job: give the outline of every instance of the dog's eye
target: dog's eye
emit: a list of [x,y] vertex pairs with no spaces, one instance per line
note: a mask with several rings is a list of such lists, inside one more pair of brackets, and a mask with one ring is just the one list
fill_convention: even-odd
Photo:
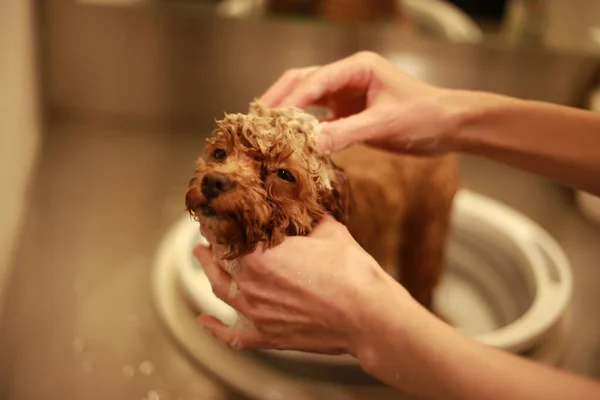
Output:
[[279,169],[277,172],[277,176],[282,179],[289,182],[295,182],[295,179],[293,175],[288,171],[284,169]]
[[213,153],[213,158],[217,160],[223,160],[226,156],[227,155],[224,149],[216,149]]

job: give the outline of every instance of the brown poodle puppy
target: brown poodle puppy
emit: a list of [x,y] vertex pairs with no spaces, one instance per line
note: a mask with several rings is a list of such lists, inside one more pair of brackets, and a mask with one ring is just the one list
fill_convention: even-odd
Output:
[[459,187],[458,165],[452,156],[425,158],[403,156],[361,145],[357,145],[327,157],[315,149],[314,134],[320,122],[312,115],[296,109],[265,109],[257,102],[253,102],[247,115],[235,114],[226,115],[207,142],[205,158],[198,159],[194,176],[190,181],[185,200],[187,210],[201,225],[202,233],[223,259],[230,260],[254,250],[260,242],[266,249],[281,243],[286,236],[307,235],[325,213],[329,213],[346,226],[357,241],[391,275],[400,281],[417,301],[431,310],[432,294],[442,274],[446,241],[449,229],[453,198]]

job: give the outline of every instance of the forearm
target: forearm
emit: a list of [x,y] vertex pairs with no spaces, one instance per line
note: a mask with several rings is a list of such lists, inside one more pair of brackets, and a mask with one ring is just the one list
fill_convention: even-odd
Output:
[[357,347],[357,356],[366,371],[388,384],[405,390],[416,399],[499,400],[523,400],[596,399],[600,397],[600,385],[594,381],[547,367],[519,357],[491,348],[465,336],[428,313],[416,304],[410,310],[391,299],[392,295],[380,306],[380,312],[372,314],[375,320],[368,324],[369,334],[362,335],[364,344]]
[[592,112],[546,103],[516,99],[487,93],[467,92],[456,92],[459,101],[463,103],[465,111],[459,130],[455,138],[457,147],[463,152],[486,157],[525,170],[541,175],[574,188],[600,195],[600,115]]
[[[587,400],[596,399],[600,396],[600,386],[596,382],[519,357],[489,347],[463,336],[458,332],[448,332],[442,336],[442,329],[430,331],[429,341],[424,341],[420,338],[415,338],[413,345],[425,368],[426,379],[434,381],[433,385],[441,389],[431,394],[430,398],[470,400],[486,399],[491,400],[548,400],[571,399]],[[427,399],[427,393],[423,393]]]

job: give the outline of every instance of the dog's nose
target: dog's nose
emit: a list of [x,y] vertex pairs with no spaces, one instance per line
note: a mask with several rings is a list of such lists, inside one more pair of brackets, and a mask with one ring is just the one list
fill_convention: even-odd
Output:
[[209,200],[215,198],[232,187],[232,181],[226,176],[220,173],[207,173],[203,178],[201,184],[201,190],[204,196]]

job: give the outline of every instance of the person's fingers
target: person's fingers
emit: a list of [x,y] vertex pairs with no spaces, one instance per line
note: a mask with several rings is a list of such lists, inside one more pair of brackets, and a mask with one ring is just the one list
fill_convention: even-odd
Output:
[[211,315],[205,314],[201,314],[196,320],[201,324],[203,328],[210,332],[213,336],[225,343],[231,346],[233,339],[234,333],[232,327],[226,325],[216,318]]
[[[290,250],[294,248],[294,242],[307,240],[306,237],[297,236],[286,238],[283,242],[274,248],[265,249],[260,245],[256,250],[249,254],[243,255],[239,260],[242,267],[239,275],[235,277],[241,281],[245,280],[247,275],[264,275],[274,268],[278,268],[289,263],[284,262],[289,258]],[[325,213],[315,228],[307,237],[321,237],[326,236],[331,233],[333,229],[337,229],[340,224],[333,216]]]
[[314,232],[318,233],[324,229],[338,224],[338,222],[332,214],[326,213],[321,218],[313,230],[308,236],[314,235],[316,233]]
[[208,264],[209,262],[213,262],[212,250],[211,249],[211,244],[204,244],[200,243],[195,246],[193,250],[195,255],[200,263],[204,264]]
[[317,69],[317,65],[312,67],[309,67],[297,69],[292,69],[287,71],[273,84],[259,98],[265,107],[275,107],[279,106],[280,102],[284,98],[309,74]]
[[215,337],[233,349],[238,349],[256,347],[260,344],[262,338],[260,333],[256,329],[249,327],[245,328],[241,328],[235,325],[231,326],[226,325],[216,318],[210,315],[202,314],[197,319],[200,324]]
[[310,234],[309,233],[308,238],[329,239],[343,231],[347,231],[347,227],[338,221],[330,214],[325,214],[321,219]]
[[327,154],[335,152],[354,144],[374,138],[378,132],[394,129],[393,127],[385,126],[386,122],[382,120],[380,112],[371,108],[357,114],[348,117],[326,122],[320,124],[319,131],[316,137],[316,145],[319,150]]
[[211,285],[214,294],[220,299],[229,303],[234,296],[232,296],[232,288],[237,288],[237,287],[231,276],[213,260],[211,248],[201,244],[194,247],[194,253],[196,257],[201,264]]
[[356,55],[331,63],[316,70],[309,74],[300,82],[295,85],[292,91],[281,100],[280,105],[283,107],[291,107],[304,108],[317,102],[323,97],[341,90],[367,91],[371,83],[373,76],[373,65],[376,56],[366,53],[364,54]]
[[208,331],[214,337],[234,350],[249,349],[264,349],[291,350],[311,352],[334,355],[346,353],[349,347],[338,339],[324,339],[321,331],[316,335],[310,331],[294,337],[287,334],[283,335],[279,333],[275,337],[271,334],[264,334],[253,328],[240,329],[238,326],[228,326],[212,316],[204,314],[198,317],[198,321],[204,329]]

